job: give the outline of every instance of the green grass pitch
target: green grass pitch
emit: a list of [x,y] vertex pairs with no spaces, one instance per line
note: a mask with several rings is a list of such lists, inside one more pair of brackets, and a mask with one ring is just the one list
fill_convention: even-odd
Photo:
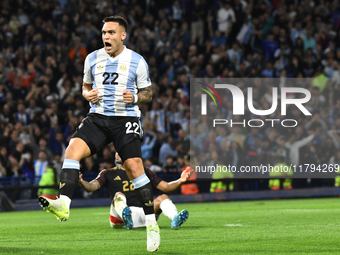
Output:
[[[340,204],[339,198],[317,199],[276,200],[237,202],[177,204],[178,210],[187,209],[190,214],[188,221],[178,230],[171,230],[170,225],[170,220],[163,215],[159,218],[159,225],[161,229],[161,247],[155,254],[302,254],[340,254]],[[66,222],[58,222],[53,215],[42,210],[38,211],[0,213],[0,254],[101,254],[149,254],[146,250],[146,232],[144,228],[131,230],[121,229],[112,229],[109,225],[109,205],[108,207],[71,209],[70,219]]]

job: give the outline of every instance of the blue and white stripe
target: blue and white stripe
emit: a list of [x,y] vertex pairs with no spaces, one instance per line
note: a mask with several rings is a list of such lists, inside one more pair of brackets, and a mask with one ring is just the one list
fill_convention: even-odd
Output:
[[242,43],[245,44],[247,44],[250,40],[252,33],[252,25],[249,21],[249,23],[244,23],[241,28],[237,36],[237,40]]
[[133,183],[135,189],[137,189],[141,187],[142,187],[150,182],[149,178],[147,177],[145,173],[144,174],[130,181]]
[[168,116],[167,116],[171,123],[173,124],[177,123],[181,123],[182,121],[181,116],[179,112],[171,113],[173,112],[168,112]]
[[299,36],[303,41],[306,35],[305,32],[305,30],[301,30],[299,31],[294,28],[293,30],[292,28],[291,34],[291,38],[294,45],[295,45],[296,40]]
[[34,162],[35,175],[37,176],[41,176],[47,171],[48,163],[47,161],[41,162],[43,161],[37,160],[35,161]]
[[110,84],[103,84],[101,83],[102,88],[104,91],[103,95],[101,95],[103,99],[102,100],[103,114],[108,116],[111,111],[117,111],[114,98],[115,100],[115,95],[120,92],[116,92],[116,88],[117,86],[111,84],[115,76],[114,73],[117,73],[118,67],[118,60],[115,60],[108,58],[106,64],[105,69],[105,73],[106,73],[110,74],[109,78],[105,81]]
[[75,169],[80,170],[80,165],[79,161],[70,159],[65,159],[63,163],[62,169]]
[[[129,66],[127,67],[129,71],[128,75],[127,84],[127,89],[131,91],[134,95],[138,93],[136,85],[137,82],[136,71],[140,62],[140,55],[132,51],[131,50],[131,55],[129,55],[130,58],[129,62]],[[125,110],[128,114],[128,116],[137,116],[135,107],[139,108],[138,107],[136,104],[134,108],[132,108],[130,104],[125,104]]]
[[152,110],[148,112],[148,116],[150,120],[154,122],[156,124],[157,130],[165,130],[165,116],[164,111],[160,109],[161,110]]
[[[93,52],[88,55],[85,61],[84,68],[84,82],[88,84],[93,84],[92,88],[98,88],[99,92],[99,101],[95,104],[90,103],[91,108],[89,112],[102,114],[108,116],[129,116],[140,117],[140,111],[138,106],[133,104],[127,104],[123,102],[123,91],[126,89],[130,90],[133,94],[137,94],[138,90],[139,89],[151,86],[148,67],[142,56],[124,46],[124,50],[117,56],[113,58],[107,54],[104,48]],[[103,84],[104,80],[107,76],[108,73],[109,77],[105,82],[109,84]],[[115,84],[111,84],[114,78]]]

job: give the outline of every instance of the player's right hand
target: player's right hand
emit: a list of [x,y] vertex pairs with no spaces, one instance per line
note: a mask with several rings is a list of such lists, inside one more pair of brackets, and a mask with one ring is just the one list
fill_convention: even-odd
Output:
[[193,169],[190,167],[186,167],[185,171],[184,169],[183,171],[180,178],[181,182],[183,183],[189,180],[190,177],[193,172]]
[[98,88],[94,88],[96,89],[93,89],[86,93],[86,98],[89,102],[93,103],[97,103],[99,99],[98,93],[99,94]]
[[79,172],[79,178],[78,182],[81,183],[83,182],[82,175],[83,174]]

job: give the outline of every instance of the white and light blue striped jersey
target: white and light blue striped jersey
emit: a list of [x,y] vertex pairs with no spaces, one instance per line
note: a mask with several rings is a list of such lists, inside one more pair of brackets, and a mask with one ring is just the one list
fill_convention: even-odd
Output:
[[140,117],[140,111],[138,105],[123,103],[123,93],[124,89],[130,90],[133,94],[137,94],[139,89],[151,86],[151,81],[149,75],[148,65],[142,56],[124,46],[124,50],[117,56],[113,58],[107,54],[104,48],[98,50],[91,53],[86,57],[84,65],[84,74],[83,81],[88,84],[92,84],[93,89],[98,88],[99,92],[99,100],[96,104],[90,103],[90,113],[96,113],[108,116],[131,116]]

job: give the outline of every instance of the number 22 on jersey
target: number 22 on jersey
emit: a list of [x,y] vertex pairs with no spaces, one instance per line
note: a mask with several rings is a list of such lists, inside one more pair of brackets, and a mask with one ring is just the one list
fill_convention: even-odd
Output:
[[128,181],[124,180],[123,182],[122,180],[123,188],[123,192],[131,191],[134,190],[134,187],[131,181]]

